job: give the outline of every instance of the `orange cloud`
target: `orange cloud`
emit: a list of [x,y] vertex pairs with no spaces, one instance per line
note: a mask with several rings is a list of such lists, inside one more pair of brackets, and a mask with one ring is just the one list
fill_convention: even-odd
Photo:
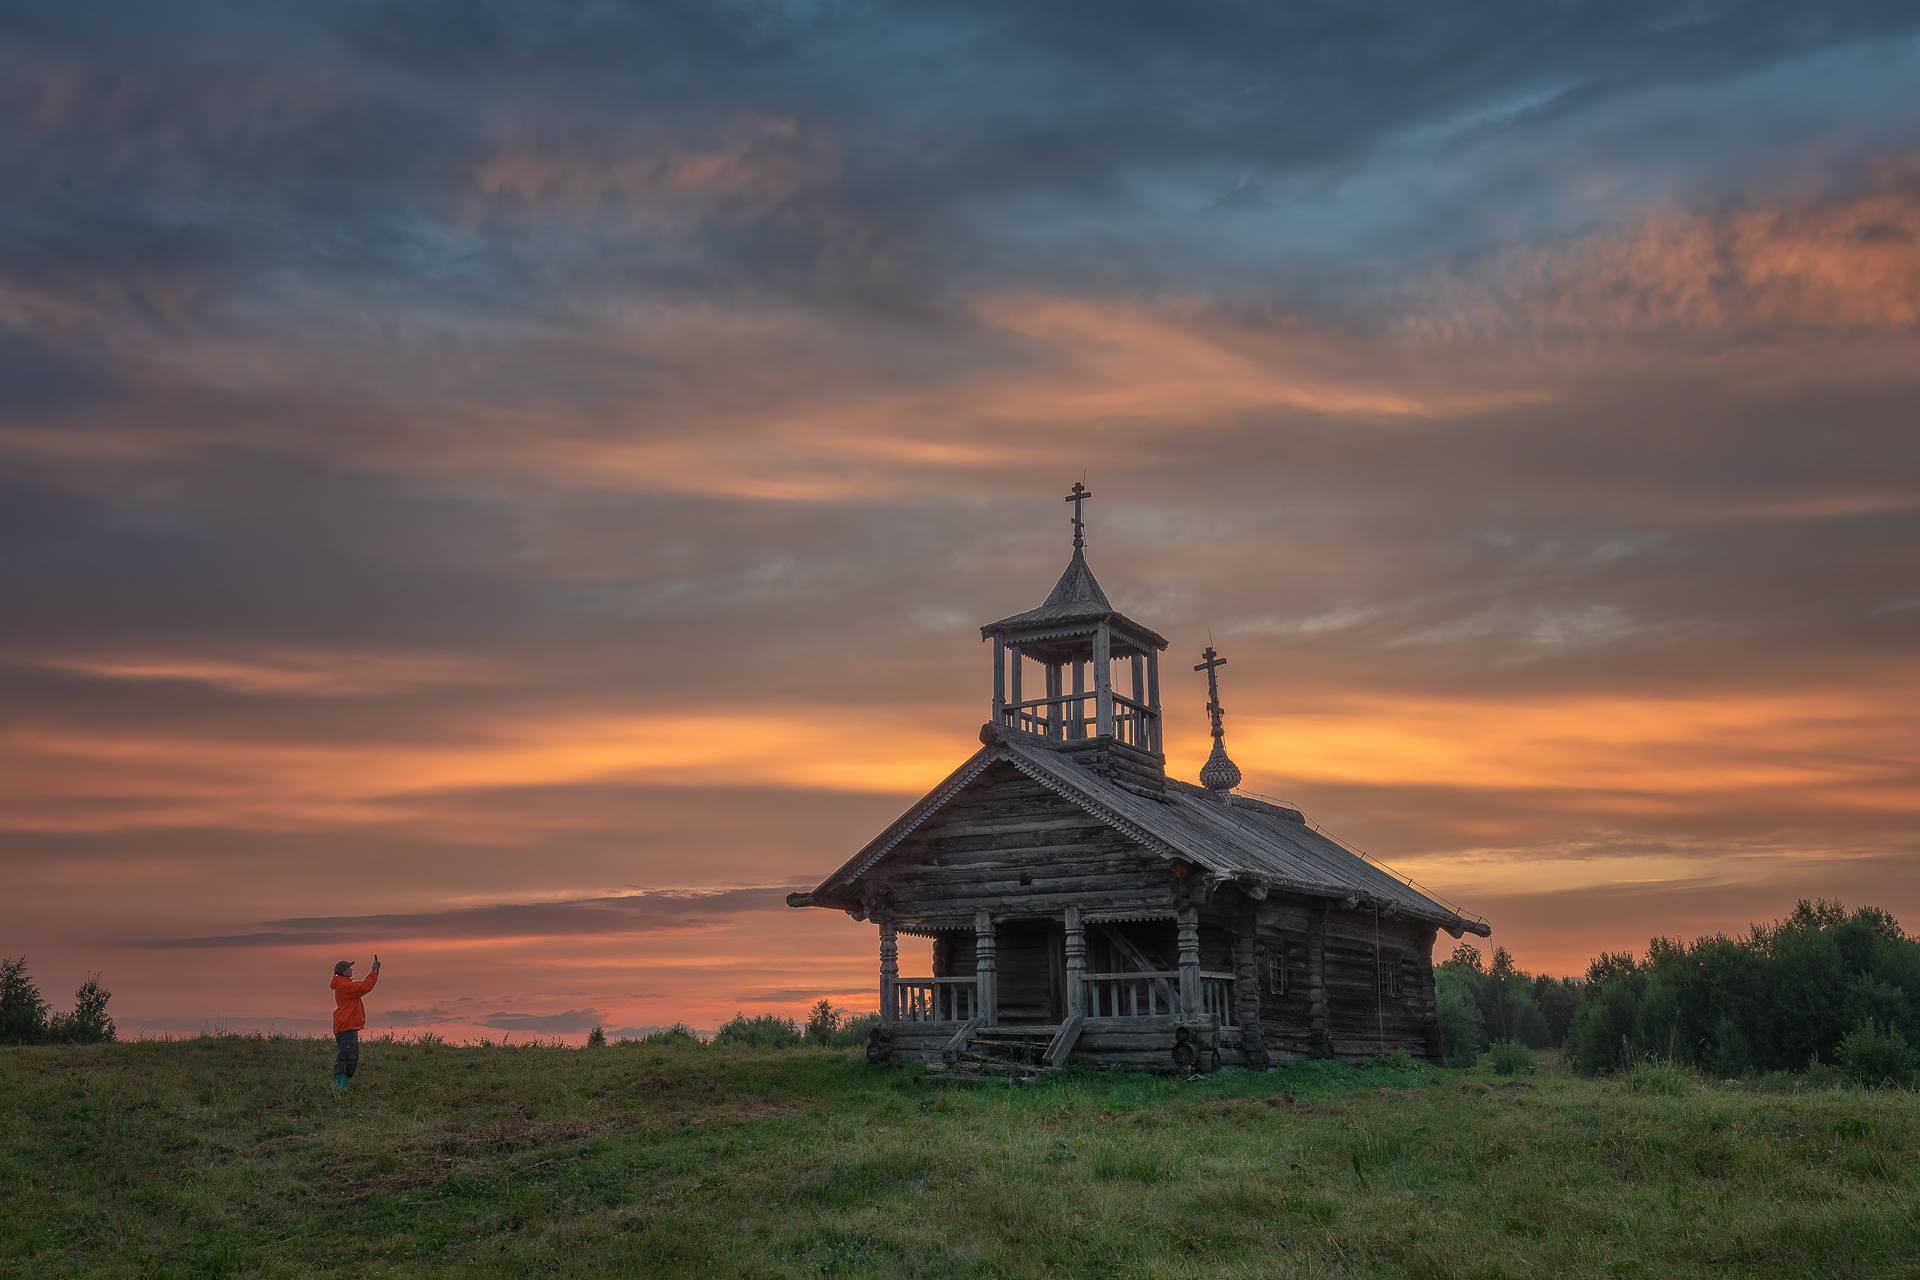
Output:
[[1558,246],[1529,246],[1500,256],[1486,281],[1455,279],[1440,290],[1438,305],[1420,316],[1414,327],[1441,333],[1680,333],[1697,337],[1785,329],[1909,331],[1920,323],[1920,159],[1887,166],[1872,190],[1851,199],[1758,207],[1724,213],[1666,209],[1633,225]]
[[[966,718],[892,707],[880,732],[874,717],[836,708],[796,708],[779,713],[743,711],[702,715],[554,716],[475,726],[434,741],[324,743],[122,733],[14,725],[1,738],[13,763],[0,782],[0,829],[97,832],[167,826],[206,826],[280,831],[396,820],[410,803],[451,791],[625,781],[657,786],[763,785],[844,791],[910,793],[932,785],[970,751]],[[925,727],[952,724],[947,733]]]
[[1502,699],[1359,698],[1290,710],[1285,717],[1237,716],[1236,753],[1244,768],[1302,781],[1550,792],[1557,804],[1569,803],[1569,793],[1589,793],[1588,805],[1628,812],[1681,812],[1715,795],[1790,791],[1818,803],[1920,814],[1920,735],[1910,716],[1920,684],[1910,673],[1894,686],[1796,690],[1773,694],[1719,692],[1690,697],[1579,695],[1520,702]]

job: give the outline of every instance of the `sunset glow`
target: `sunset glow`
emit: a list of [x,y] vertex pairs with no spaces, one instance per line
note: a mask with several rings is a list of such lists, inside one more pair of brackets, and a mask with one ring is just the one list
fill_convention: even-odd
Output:
[[1920,24],[1910,15],[1745,6],[1679,23],[1618,8],[1315,20],[1307,10],[930,8],[888,13],[783,5],[461,12],[428,2],[321,12],[276,5],[0,20],[0,586],[1,955],[23,954],[55,1000],[101,969],[128,1034],[324,1025],[331,962],[383,957],[374,1027],[568,1037],[876,999],[872,932],[838,915],[785,908],[975,750],[992,679],[978,625],[1038,605],[1068,559],[1066,487],[1085,477],[1090,563],[1116,606],[1173,641],[1162,671],[1170,771],[1193,778],[1209,744],[1196,654],[1218,645],[1229,742],[1250,792],[1295,802],[1326,831],[1484,917],[1526,968],[1575,974],[1597,953],[1779,917],[1801,896],[1877,904],[1920,926]]

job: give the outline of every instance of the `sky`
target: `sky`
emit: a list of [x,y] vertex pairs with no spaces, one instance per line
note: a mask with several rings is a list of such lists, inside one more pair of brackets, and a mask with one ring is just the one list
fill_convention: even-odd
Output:
[[1524,969],[1579,974],[1594,955],[1779,918],[1802,896],[1877,904],[1920,926],[1920,11],[1907,2],[967,3],[181,0],[169,5],[0,2],[0,954],[23,954],[54,1005],[99,970],[124,1034],[329,1027],[332,961],[384,959],[369,1028],[542,1039],[878,1001],[873,927],[783,902],[830,872],[975,749],[992,684],[978,625],[1039,604],[1070,554],[1066,488],[1086,479],[1089,561],[1116,607],[1165,635],[1168,769],[1192,779],[1209,746],[1198,652],[1212,638],[1243,790],[1296,803],[1323,829],[1485,918]]

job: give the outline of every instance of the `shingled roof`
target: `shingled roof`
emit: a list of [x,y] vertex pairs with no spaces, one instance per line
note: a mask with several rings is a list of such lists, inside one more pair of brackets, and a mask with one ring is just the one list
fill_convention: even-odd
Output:
[[998,632],[1085,622],[1097,622],[1103,619],[1122,623],[1136,630],[1163,649],[1168,642],[1156,633],[1115,610],[1094,577],[1082,551],[1076,549],[1065,571],[1041,606],[981,627],[982,634],[990,636]]
[[908,836],[935,815],[995,763],[1003,761],[1164,859],[1183,859],[1219,880],[1341,900],[1354,899],[1432,923],[1458,937],[1463,931],[1488,936],[1490,927],[1430,898],[1307,824],[1299,811],[1235,795],[1226,800],[1199,787],[1169,779],[1166,792],[1157,799],[1128,789],[1077,763],[1073,757],[986,726],[987,745],[810,893],[789,895],[789,906],[859,906],[858,882]]

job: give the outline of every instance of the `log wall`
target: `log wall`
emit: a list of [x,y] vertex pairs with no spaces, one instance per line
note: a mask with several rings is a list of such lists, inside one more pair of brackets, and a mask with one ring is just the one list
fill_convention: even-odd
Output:
[[[1125,970],[1096,917],[1124,912],[1173,913],[1179,894],[1197,886],[1171,877],[1168,864],[1005,763],[995,765],[862,879],[866,891],[901,927],[936,931],[934,976],[968,976],[976,973],[975,913],[985,909],[996,919],[999,1023],[1058,1024],[1065,1016],[1063,912],[1070,905],[1097,919],[1086,927],[1088,972]],[[1274,1065],[1320,1057],[1359,1060],[1398,1050],[1437,1059],[1431,926],[1278,891],[1257,902],[1229,885],[1197,896],[1200,969],[1236,974],[1238,1029],[1219,1037],[1224,1061],[1243,1061],[1243,1044],[1259,1044]],[[1072,1055],[1074,1062],[1171,1070],[1172,1031],[1160,1027],[1088,1028]],[[1166,970],[1177,967],[1174,922],[1163,917],[1113,925]],[[909,1031],[901,1052],[917,1056],[954,1028]],[[1380,955],[1388,956],[1398,989],[1383,993],[1379,981]],[[1283,981],[1276,982],[1275,959],[1284,959]]]
[[907,926],[971,929],[974,910],[985,907],[1001,918],[1022,915],[1057,916],[1071,903],[1091,912],[1169,908],[1170,896],[1166,865],[1077,807],[1003,762],[992,767],[932,820],[901,843],[863,881],[886,894],[895,919]]

